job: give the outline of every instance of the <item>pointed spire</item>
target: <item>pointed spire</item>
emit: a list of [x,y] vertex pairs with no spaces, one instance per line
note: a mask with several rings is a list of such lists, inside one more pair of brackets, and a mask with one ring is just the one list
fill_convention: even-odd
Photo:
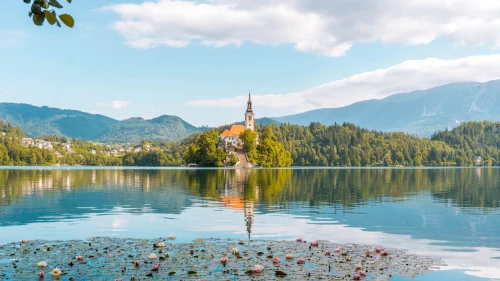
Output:
[[247,104],[247,112],[251,112],[252,110],[252,104],[250,90],[249,92],[249,98]]

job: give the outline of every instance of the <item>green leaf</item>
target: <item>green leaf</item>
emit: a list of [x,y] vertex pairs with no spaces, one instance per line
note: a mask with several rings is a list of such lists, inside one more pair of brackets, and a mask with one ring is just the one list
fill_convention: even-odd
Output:
[[32,18],[35,25],[42,26],[45,19],[45,15],[43,13],[38,15],[34,14]]
[[47,21],[50,25],[54,25],[56,22],[56,18],[50,11],[46,10],[42,11],[44,12],[45,17]]
[[56,23],[57,26],[60,27],[61,27],[61,25],[58,19],[57,20],[57,16],[56,13],[53,9],[52,14],[54,16]]
[[62,14],[64,15],[59,15],[60,20],[67,26],[71,28],[74,26],[74,21],[73,17],[68,14]]
[[50,5],[57,8],[63,8],[63,6],[56,0],[50,0],[49,2],[49,6]]

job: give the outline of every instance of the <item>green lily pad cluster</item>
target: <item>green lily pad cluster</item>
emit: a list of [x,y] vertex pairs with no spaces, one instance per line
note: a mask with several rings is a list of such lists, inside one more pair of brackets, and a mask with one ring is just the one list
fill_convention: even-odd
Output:
[[[99,237],[86,240],[52,241],[41,240],[16,242],[0,246],[0,280],[32,280],[127,280],[272,280],[280,279],[293,280],[387,280],[396,275],[410,278],[430,271],[444,265],[442,261],[423,256],[412,255],[397,249],[376,249],[371,246],[351,244],[342,245],[326,241],[317,241],[317,244],[303,241],[270,241],[258,240],[246,241],[234,239],[197,239],[190,243],[175,243],[172,239],[130,239]],[[52,276],[51,271],[56,268],[61,270],[60,276]],[[45,277],[38,278],[43,270]]]
[[[34,25],[42,26],[45,21],[52,25],[56,25],[61,28],[61,22],[72,29],[75,23],[73,17],[68,14],[62,14],[58,16],[54,8],[60,9],[64,7],[56,0],[33,0],[33,4],[31,0],[23,0],[26,4],[31,4],[31,9],[28,15],[32,18]],[[72,2],[72,0],[67,0],[68,4]]]

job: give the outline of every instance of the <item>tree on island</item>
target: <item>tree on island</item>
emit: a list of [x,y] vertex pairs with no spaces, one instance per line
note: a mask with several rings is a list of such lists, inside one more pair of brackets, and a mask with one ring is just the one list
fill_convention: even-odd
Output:
[[258,164],[263,167],[289,167],[293,163],[290,152],[286,151],[283,145],[278,140],[273,131],[272,127],[268,125],[264,129],[259,145],[256,144],[257,137],[257,133],[251,130],[247,129],[240,135],[240,139],[244,142],[244,148],[250,161],[255,164]]
[[217,147],[218,141],[218,133],[215,131],[206,131],[198,136],[194,142],[189,145],[185,153],[184,159],[187,164],[195,163],[203,167],[223,167],[227,154],[223,149]]

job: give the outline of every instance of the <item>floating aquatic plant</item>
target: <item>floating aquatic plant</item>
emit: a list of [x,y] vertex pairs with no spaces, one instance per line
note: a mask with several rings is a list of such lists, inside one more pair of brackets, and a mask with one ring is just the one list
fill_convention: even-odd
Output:
[[56,277],[61,275],[62,273],[61,269],[57,268],[55,268],[51,270],[51,275]]
[[[288,280],[352,280],[357,277],[361,280],[388,280],[394,275],[409,277],[428,272],[437,266],[442,265],[441,261],[422,256],[412,255],[397,249],[381,249],[371,254],[373,247],[353,244],[341,245],[325,241],[316,241],[318,245],[313,247],[308,243],[296,243],[296,241],[244,241],[233,239],[197,239],[190,243],[165,244],[165,247],[158,247],[158,239],[125,239],[100,237],[86,240],[56,241],[46,241],[36,240],[21,244],[17,242],[0,246],[0,259],[10,259],[11,263],[0,263],[0,279],[8,277],[9,281],[33,280],[33,277],[43,278],[46,273],[35,268],[46,268],[50,264],[52,269],[49,274],[62,280],[132,280],[244,280],[274,280],[278,277],[284,277]],[[75,262],[76,254],[82,257],[79,262]],[[226,256],[231,252],[235,255],[234,259]],[[280,263],[280,259],[288,259],[287,263]],[[299,257],[296,262],[291,262],[295,256]],[[51,251],[39,251],[48,247]],[[327,249],[335,249],[332,253]],[[307,266],[302,265],[307,261]]]
[[252,268],[252,271],[255,273],[260,273],[264,270],[264,266],[258,264],[256,265]]

